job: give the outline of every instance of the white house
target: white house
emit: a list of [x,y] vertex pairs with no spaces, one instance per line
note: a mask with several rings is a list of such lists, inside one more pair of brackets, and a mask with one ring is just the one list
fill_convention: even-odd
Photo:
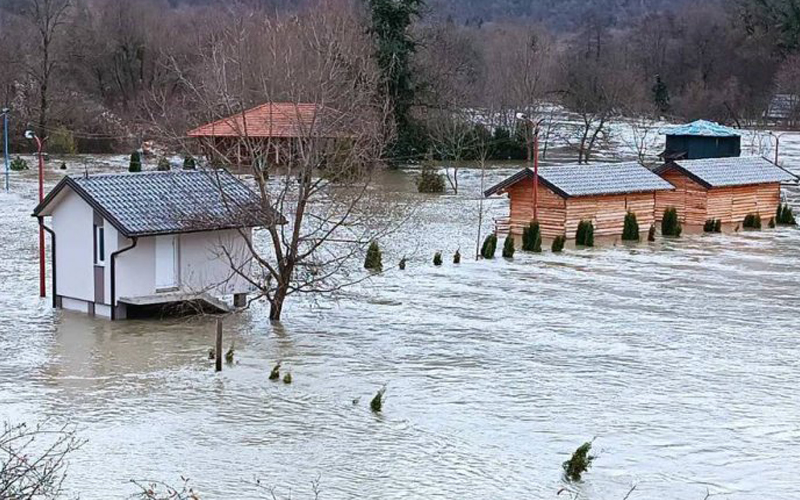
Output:
[[219,299],[224,295],[233,295],[235,306],[243,306],[252,287],[248,279],[252,254],[249,249],[253,227],[269,224],[275,214],[262,211],[259,197],[230,173],[220,171],[181,171],[111,174],[63,178],[33,212],[52,239],[53,306],[116,319],[124,319],[137,308],[189,302],[224,310],[228,305]]

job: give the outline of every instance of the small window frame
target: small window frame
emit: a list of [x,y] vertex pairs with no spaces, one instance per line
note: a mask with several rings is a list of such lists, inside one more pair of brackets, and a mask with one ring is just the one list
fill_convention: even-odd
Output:
[[94,227],[94,236],[93,240],[94,246],[94,264],[100,266],[104,266],[106,262],[105,235],[104,226],[95,224]]

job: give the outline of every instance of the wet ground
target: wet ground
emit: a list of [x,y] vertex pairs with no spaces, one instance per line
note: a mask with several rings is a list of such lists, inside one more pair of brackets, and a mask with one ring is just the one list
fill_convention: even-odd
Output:
[[[319,476],[323,498],[439,499],[544,498],[622,499],[633,484],[639,484],[631,499],[669,498],[702,499],[708,491],[729,499],[797,499],[798,483],[794,470],[800,461],[800,329],[796,320],[800,295],[800,231],[786,228],[728,235],[689,235],[679,240],[627,246],[610,243],[596,249],[477,262],[469,257],[475,242],[479,171],[464,170],[460,195],[424,196],[414,193],[412,171],[389,172],[380,182],[387,196],[418,206],[411,223],[385,243],[385,266],[411,255],[408,270],[389,272],[335,300],[289,302],[282,325],[269,324],[263,305],[225,321],[226,343],[236,342],[237,364],[216,375],[206,357],[213,338],[213,321],[200,319],[112,322],[51,310],[49,301],[38,299],[34,173],[13,176],[11,193],[0,197],[0,420],[75,422],[87,444],[70,458],[69,491],[85,499],[121,498],[134,491],[128,481],[143,478],[178,482],[182,474],[207,498],[260,498],[256,479],[296,498],[311,498],[311,481]],[[597,460],[583,482],[556,496],[564,485],[560,465],[581,442],[594,438]],[[268,372],[278,359],[294,375],[292,386],[267,381]],[[385,383],[388,397],[382,416],[371,414],[368,399]],[[124,159],[88,161],[92,171],[121,168]],[[490,172],[487,184],[503,178],[517,166],[499,165]],[[488,201],[490,217],[505,213],[504,200]],[[437,269],[429,263],[435,249],[445,252],[445,265]],[[448,262],[457,247],[466,255],[460,266]],[[84,159],[67,164],[72,174],[83,170]],[[47,183],[52,186],[62,173],[50,170]],[[800,153],[786,165],[800,171]]]

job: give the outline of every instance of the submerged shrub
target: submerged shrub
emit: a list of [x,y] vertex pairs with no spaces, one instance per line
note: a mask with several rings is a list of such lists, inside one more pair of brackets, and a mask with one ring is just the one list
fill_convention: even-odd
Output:
[[497,237],[495,234],[491,234],[485,238],[481,251],[481,256],[485,259],[493,259],[495,255],[497,244]]
[[746,216],[742,224],[742,228],[749,229],[759,230],[762,228],[762,224],[760,216],[758,213],[753,214],[751,213]]
[[28,170],[29,166],[28,162],[24,159],[18,156],[11,161],[9,165],[10,170],[17,171]]
[[406,257],[405,256],[400,260],[399,265],[399,269],[401,270],[405,270],[407,261]]
[[382,271],[382,253],[377,242],[373,240],[370,244],[367,251],[364,264],[364,268],[369,270],[378,272]]
[[281,362],[278,362],[273,368],[270,373],[269,378],[269,380],[279,380],[280,378],[280,372]]
[[292,382],[292,376],[290,372],[288,372],[284,375],[283,380],[283,382],[286,384],[291,384]]
[[540,225],[537,221],[533,221],[528,227],[523,229],[522,242],[522,250],[525,251],[540,253],[542,250],[541,246],[542,242]]
[[656,228],[654,224],[650,226],[648,233],[648,241],[651,242],[655,242],[656,230]]
[[133,151],[130,156],[129,167],[128,172],[141,172],[141,166],[142,166],[140,153],[137,151]]
[[380,413],[382,410],[384,400],[384,396],[386,389],[385,385],[379,390],[371,401],[370,406],[371,410],[375,413]]
[[196,162],[195,158],[191,155],[187,154],[184,158],[183,165],[183,169],[186,170],[194,170],[196,167]]
[[772,217],[769,219],[768,226],[770,229],[774,229],[776,226],[775,217]]
[[454,255],[453,258],[453,263],[456,264],[460,264],[461,260],[461,257],[460,250],[457,250]]
[[590,467],[595,457],[588,454],[591,452],[592,442],[586,442],[575,451],[569,460],[565,461],[562,465],[567,479],[571,481],[580,481],[583,475]]
[[677,209],[674,207],[667,207],[664,212],[661,225],[661,229],[662,235],[676,237],[680,236],[682,229],[678,217]]
[[513,236],[510,234],[505,238],[502,254],[503,257],[509,259],[513,258],[515,251],[515,246]]
[[443,175],[438,173],[434,168],[427,166],[423,167],[417,180],[417,188],[419,193],[444,193],[445,189],[445,179]]
[[171,169],[171,165],[169,160],[165,157],[161,157],[158,161],[157,166],[157,171],[170,171]]
[[562,235],[554,238],[551,247],[551,251],[555,253],[559,253],[559,252],[563,251],[566,241],[566,236]]
[[442,253],[439,251],[437,251],[434,256],[433,260],[433,264],[436,266],[440,266],[443,264]]
[[703,228],[704,232],[708,233],[713,232],[715,223],[715,219],[709,219],[705,221]]
[[583,220],[579,222],[578,227],[576,233],[576,245],[581,246],[585,246],[592,247],[594,244],[594,232],[593,223],[590,221],[585,221]]
[[623,241],[640,241],[639,231],[639,227],[635,213],[629,211],[626,215],[624,221],[624,226],[622,236]]
[[235,349],[234,350],[234,345],[232,344],[229,349],[226,353],[225,355],[225,359],[228,364],[233,363],[234,359]]
[[796,225],[796,221],[791,208],[788,203],[778,205],[775,219],[777,224],[782,225]]

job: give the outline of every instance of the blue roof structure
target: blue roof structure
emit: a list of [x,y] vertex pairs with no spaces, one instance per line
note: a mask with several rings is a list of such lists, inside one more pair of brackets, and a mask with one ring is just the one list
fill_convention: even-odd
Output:
[[785,182],[790,181],[798,182],[798,177],[768,160],[758,156],[744,157],[714,158],[691,160],[676,160],[665,164],[654,171],[660,174],[672,169],[680,171],[706,188],[711,188]]
[[[638,163],[634,162],[614,163],[591,165],[548,166],[539,168],[539,179],[542,184],[563,197],[589,196],[645,192],[661,190],[673,190],[674,186]],[[505,190],[509,187],[523,180],[533,178],[534,174],[531,169],[526,168],[484,192],[487,197]]]
[[721,125],[717,123],[704,120],[699,120],[686,124],[661,128],[660,134],[679,136],[721,137],[738,137],[742,136],[739,132],[732,128]]

